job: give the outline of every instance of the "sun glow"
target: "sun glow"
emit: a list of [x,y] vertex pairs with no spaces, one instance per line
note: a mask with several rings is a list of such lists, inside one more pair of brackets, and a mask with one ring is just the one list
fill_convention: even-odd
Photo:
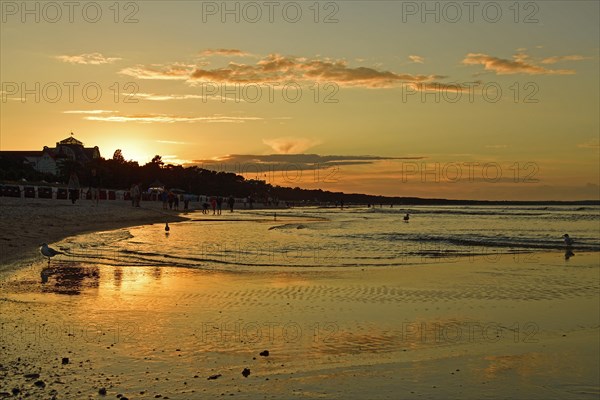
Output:
[[[135,144],[132,142],[125,142],[127,143],[120,144],[118,148],[122,151],[122,154],[126,161],[137,161],[139,165],[143,165],[151,161],[151,159],[157,154],[161,154],[156,150],[153,151],[140,143]],[[112,158],[114,153],[118,149],[114,149],[112,152],[108,153],[103,157],[107,158]]]

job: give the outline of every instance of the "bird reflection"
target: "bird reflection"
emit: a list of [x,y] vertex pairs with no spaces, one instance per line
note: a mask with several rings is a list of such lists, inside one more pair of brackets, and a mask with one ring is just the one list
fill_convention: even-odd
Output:
[[[79,295],[83,289],[87,288],[98,287],[100,275],[97,267],[87,267],[70,265],[59,268],[46,267],[41,270],[40,275],[42,285],[42,291],[70,295]],[[49,283],[52,280],[54,284]]]

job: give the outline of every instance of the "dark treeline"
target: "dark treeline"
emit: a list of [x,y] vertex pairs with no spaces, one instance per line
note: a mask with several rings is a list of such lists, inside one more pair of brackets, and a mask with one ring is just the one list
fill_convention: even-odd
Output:
[[111,159],[97,159],[85,166],[73,161],[62,161],[59,176],[39,173],[30,165],[20,160],[9,157],[0,157],[0,182],[18,182],[22,184],[24,178],[28,183],[41,182],[66,184],[71,171],[77,172],[82,188],[88,185],[92,169],[96,169],[103,188],[127,190],[134,183],[141,183],[142,191],[158,183],[168,189],[176,188],[192,194],[231,196],[239,198],[251,196],[258,200],[266,197],[277,198],[281,201],[299,202],[313,204],[336,204],[342,201],[346,204],[399,205],[524,205],[528,204],[551,205],[599,205],[599,201],[573,201],[569,202],[551,201],[488,201],[466,200],[428,199],[412,197],[392,197],[324,191],[320,189],[313,190],[278,186],[274,186],[261,180],[246,179],[233,173],[211,171],[194,166],[188,167],[177,165],[164,164],[160,156],[155,156],[152,161],[144,165],[139,165],[138,162],[125,160],[120,150],[116,150]]

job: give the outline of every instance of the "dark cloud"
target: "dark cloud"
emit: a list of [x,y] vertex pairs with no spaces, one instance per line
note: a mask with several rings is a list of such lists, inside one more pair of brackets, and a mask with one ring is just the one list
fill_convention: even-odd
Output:
[[193,160],[190,165],[195,165],[209,169],[223,170],[230,172],[237,172],[254,168],[259,171],[278,171],[282,170],[287,171],[312,169],[316,165],[326,168],[353,165],[364,165],[373,164],[380,161],[399,160],[420,160],[426,157],[397,157],[337,155],[297,154],[244,155],[234,155],[236,154],[217,158],[219,159]]

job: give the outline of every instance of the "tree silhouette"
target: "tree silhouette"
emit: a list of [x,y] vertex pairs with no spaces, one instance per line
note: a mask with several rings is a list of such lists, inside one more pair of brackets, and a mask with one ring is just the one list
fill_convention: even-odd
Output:
[[159,155],[155,155],[152,159],[150,163],[158,165],[160,167],[162,167],[164,164],[163,160],[162,162],[162,157]]
[[112,159],[113,160],[119,163],[125,163],[125,159],[122,153],[122,150],[120,149],[116,149],[114,153]]

